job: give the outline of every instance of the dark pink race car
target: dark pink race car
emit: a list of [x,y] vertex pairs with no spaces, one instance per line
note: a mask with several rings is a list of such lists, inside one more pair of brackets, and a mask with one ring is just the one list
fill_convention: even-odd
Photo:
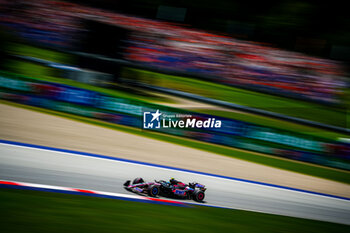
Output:
[[140,193],[147,194],[152,197],[161,196],[175,198],[192,199],[199,202],[203,202],[205,195],[206,189],[204,185],[194,182],[186,184],[172,178],[168,181],[160,180],[152,182],[146,182],[141,178],[135,178],[131,184],[131,180],[127,180],[124,184],[125,189],[136,193]]

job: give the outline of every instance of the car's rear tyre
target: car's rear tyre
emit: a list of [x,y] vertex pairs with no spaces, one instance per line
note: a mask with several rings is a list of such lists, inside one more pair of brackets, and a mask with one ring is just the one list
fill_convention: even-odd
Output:
[[193,199],[198,202],[202,202],[203,201],[205,197],[205,193],[203,191],[197,190],[193,193]]
[[140,177],[138,177],[134,179],[132,184],[135,184],[144,183],[144,180]]
[[151,185],[148,189],[148,195],[152,197],[156,197],[158,195],[160,191],[159,186],[157,186]]

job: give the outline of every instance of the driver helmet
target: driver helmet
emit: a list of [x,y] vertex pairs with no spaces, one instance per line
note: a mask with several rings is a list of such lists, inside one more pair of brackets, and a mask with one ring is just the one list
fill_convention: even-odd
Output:
[[170,181],[171,184],[174,184],[178,182],[174,179],[176,178],[171,178]]

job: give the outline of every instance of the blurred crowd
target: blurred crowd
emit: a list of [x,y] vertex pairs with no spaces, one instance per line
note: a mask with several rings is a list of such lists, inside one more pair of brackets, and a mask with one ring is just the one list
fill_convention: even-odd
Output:
[[157,35],[147,35],[143,34],[135,36],[131,41],[127,54],[127,58],[131,60],[173,70],[215,76],[217,81],[221,83],[237,85],[279,94],[298,97],[323,102],[337,103],[342,92],[347,85],[343,77],[344,73],[341,66],[335,62],[328,60],[307,56],[299,53],[286,51],[270,47],[260,45],[254,42],[241,41],[231,38],[216,36],[202,33],[184,37],[179,34],[175,36],[162,38]]
[[44,44],[52,45],[72,49],[79,40],[79,36],[85,29],[80,19],[88,19],[116,25],[131,31],[125,52],[125,59],[151,66],[176,71],[180,71],[197,74],[208,75],[215,78],[217,82],[247,87],[274,93],[284,94],[329,103],[339,103],[341,95],[348,84],[343,76],[345,75],[343,67],[338,63],[334,61],[309,56],[299,53],[283,50],[255,42],[239,40],[228,36],[217,35],[203,31],[182,27],[172,23],[129,16],[108,11],[60,1],[42,0],[27,1],[23,0],[0,0],[0,23],[4,26],[12,28],[23,37]]

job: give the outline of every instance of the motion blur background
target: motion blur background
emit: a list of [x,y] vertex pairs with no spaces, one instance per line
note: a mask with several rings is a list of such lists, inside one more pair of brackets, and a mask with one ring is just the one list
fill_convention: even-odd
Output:
[[[222,151],[221,147],[247,152],[239,159],[250,160],[253,153],[302,162],[338,169],[344,175],[340,176],[289,166],[280,166],[273,162],[263,164],[342,182],[349,183],[349,178],[344,178],[350,168],[349,114],[350,96],[349,64],[350,60],[350,20],[347,8],[339,1],[332,2],[275,0],[260,1],[204,0],[199,1],[135,0],[124,1],[120,0],[53,1],[49,0],[0,0],[0,100],[2,104],[31,107],[57,114],[64,113],[66,117],[97,120],[108,124],[129,127],[142,135],[150,135],[155,131],[142,129],[142,111],[157,111],[168,114],[179,113],[189,114],[198,119],[206,119],[213,116],[224,123],[221,129],[174,128],[157,130],[156,135],[160,134],[169,141],[168,135],[178,137],[190,148],[194,142],[204,142],[218,148],[214,152]],[[207,144],[198,144],[196,148],[207,150]],[[229,156],[237,157],[239,153],[232,152]]]
[[[243,1],[195,2],[179,2],[175,4],[165,1],[134,1],[126,3],[121,1],[73,1],[69,2],[37,0],[33,1],[1,1],[1,98],[7,100],[104,120],[114,123],[141,128],[142,122],[142,108],[159,109],[166,112],[192,112],[198,119],[208,114],[223,118],[225,123],[223,129],[210,131],[174,129],[163,133],[193,138],[198,140],[276,155],[335,167],[349,169],[348,117],[349,93],[348,63],[349,59],[349,34],[346,30],[349,25],[345,9],[337,4],[328,5],[316,4],[312,1],[273,1],[248,3]],[[175,95],[208,104],[200,107],[176,105]]]

